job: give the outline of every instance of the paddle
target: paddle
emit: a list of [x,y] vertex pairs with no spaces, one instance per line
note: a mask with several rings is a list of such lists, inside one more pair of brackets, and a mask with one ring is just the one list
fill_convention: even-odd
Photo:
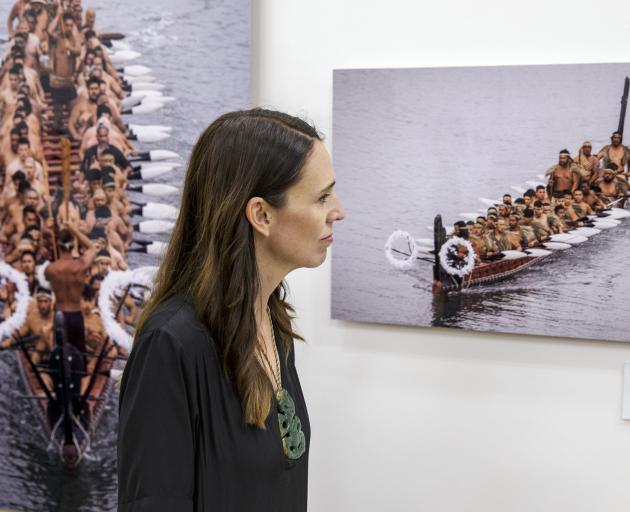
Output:
[[106,40],[109,41],[117,40],[121,40],[125,38],[125,35],[121,33],[114,32],[110,32],[108,33],[103,33],[98,35],[98,39],[102,41]]
[[153,219],[170,220],[176,219],[179,213],[178,209],[170,205],[159,203],[147,203],[137,206],[132,209],[132,215],[139,215]]
[[133,185],[130,184],[126,186],[128,191],[137,192],[143,193],[149,195],[157,196],[161,197],[178,193],[180,189],[170,185],[162,184],[155,184]]
[[33,341],[35,341],[41,337],[38,335],[28,335],[30,336],[20,337],[16,340],[17,339],[13,339],[13,343],[11,346],[7,347],[0,347],[0,351],[7,350],[11,350],[16,348],[20,348],[20,345],[23,344],[29,343]]
[[166,165],[162,166],[156,165],[139,169],[135,169],[128,174],[128,179],[133,180],[149,180],[171,172],[174,168],[174,166]]
[[164,220],[146,220],[133,225],[133,231],[150,234],[158,234],[167,233],[171,231],[174,227],[174,223]]
[[131,247],[127,249],[127,252],[143,253],[152,255],[156,255],[161,256],[166,247],[166,243],[158,241],[148,242],[137,240],[133,241],[141,246],[139,247]]
[[626,76],[624,84],[624,89],[623,94],[621,100],[621,108],[619,122],[618,127],[618,131],[621,135],[623,137],[624,126],[627,106],[628,97],[630,92],[630,78]]
[[137,155],[130,156],[128,159],[130,162],[149,161],[160,161],[169,159],[180,158],[180,155],[172,151],[168,150],[152,150],[147,152],[142,152]]

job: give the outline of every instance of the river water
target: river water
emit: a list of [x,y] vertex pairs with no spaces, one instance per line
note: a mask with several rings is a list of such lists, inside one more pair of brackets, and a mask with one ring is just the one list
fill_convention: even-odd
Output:
[[[177,186],[182,184],[186,162],[192,146],[203,129],[222,112],[249,107],[249,76],[250,6],[248,0],[185,0],[175,3],[165,0],[93,0],[83,5],[94,5],[97,10],[97,29],[102,32],[123,32],[131,48],[142,53],[142,57],[130,63],[149,66],[158,83],[166,84],[165,95],[174,96],[178,99],[153,114],[129,117],[131,123],[169,125],[173,127],[172,137],[154,144],[139,144],[140,150],[169,149],[181,155],[180,168],[153,181]],[[57,454],[48,452],[36,417],[29,402],[21,397],[25,392],[17,372],[17,365],[14,353],[0,352],[0,506],[21,511],[99,512],[116,510],[116,438],[118,391],[113,393],[92,442],[92,451],[73,474],[65,470]],[[157,257],[135,253],[129,255],[130,266],[157,265]],[[164,202],[177,206],[179,195],[158,199],[131,193],[133,200]],[[145,239],[166,240],[166,235],[136,235]],[[0,10],[0,19],[7,20],[9,1]]]
[[446,297],[435,297],[431,291],[432,265],[420,262],[414,270],[402,272],[391,267],[384,255],[384,245],[392,231],[400,228],[416,237],[430,237],[435,214],[442,214],[446,226],[461,218],[459,214],[485,208],[478,198],[498,198],[515,186],[523,187],[557,161],[559,151],[567,147],[574,156],[584,140],[592,140],[596,151],[607,142],[618,123],[623,80],[630,72],[630,64],[595,64],[380,70],[339,70],[334,73],[334,160],[339,194],[348,214],[336,230],[332,266],[332,312],[334,318],[375,323],[464,328],[477,330],[625,341],[630,339],[624,323],[630,301],[630,279],[627,253],[630,249],[630,220],[563,253],[552,256],[508,281]]

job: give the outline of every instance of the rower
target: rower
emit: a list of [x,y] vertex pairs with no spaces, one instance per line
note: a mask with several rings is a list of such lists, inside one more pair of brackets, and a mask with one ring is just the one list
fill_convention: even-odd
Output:
[[467,233],[464,233],[466,229],[466,224],[463,220],[459,220],[454,223],[452,236],[456,236],[465,238],[465,237]]
[[578,189],[573,192],[573,201],[571,207],[574,212],[578,218],[582,218],[588,215],[592,215],[593,212],[590,206],[584,201],[584,197],[583,193],[581,189]]
[[523,205],[524,203],[526,209],[529,208],[529,209],[533,208],[533,204],[535,200],[535,191],[532,189],[528,189],[523,195]]
[[522,249],[519,239],[507,230],[507,224],[505,219],[499,218],[496,223],[495,230],[489,234],[490,240],[494,242],[500,251],[512,250],[521,251]]
[[578,152],[578,155],[574,161],[574,165],[572,168],[572,172],[576,173],[577,181],[574,185],[574,190],[577,188],[581,188],[585,183],[588,185],[596,178],[599,170],[599,160],[596,156],[592,154],[592,143],[589,141],[585,141]]
[[537,245],[537,240],[533,230],[530,226],[522,226],[519,224],[520,218],[520,214],[514,213],[509,217],[508,224],[508,231],[518,240],[522,247],[532,247]]
[[625,196],[621,189],[619,182],[614,179],[615,171],[609,167],[607,167],[603,170],[602,179],[598,181],[598,185],[601,191],[600,196],[605,205]]
[[537,185],[535,191],[535,196],[534,201],[539,201],[543,203],[550,200],[548,196],[547,195],[546,187],[543,185]]
[[573,179],[570,168],[572,160],[569,152],[566,148],[559,152],[559,157],[558,164],[548,169],[545,174],[548,178],[547,190],[549,195],[554,198],[562,198],[566,192],[570,193],[573,185]]
[[500,204],[497,209],[498,213],[498,218],[501,219],[507,220],[509,217],[511,208],[510,208],[505,204]]
[[564,232],[564,226],[560,218],[553,212],[551,202],[546,201],[542,203],[543,205],[543,214],[546,216],[548,225],[555,234]]
[[533,216],[530,224],[535,234],[535,235],[539,242],[547,240],[552,233],[552,231],[549,225],[546,217],[543,213],[542,203],[538,201],[534,202]]
[[[81,296],[88,272],[96,253],[91,242],[78,228],[76,223],[72,222],[62,223],[62,229],[58,235],[59,259],[49,264],[46,268],[44,274],[46,278],[50,283],[57,300],[56,308],[63,313],[68,340],[67,341],[83,354],[85,350],[85,336],[83,318],[81,310]],[[75,243],[75,236],[85,248],[83,255],[76,259],[71,256]]]
[[[39,336],[34,346],[35,350],[32,354],[32,359],[35,364],[45,364],[48,359],[50,351],[53,346],[52,330],[53,324],[52,302],[53,300],[50,290],[43,288],[39,288],[35,294],[35,300],[30,303],[26,318],[26,322],[16,331],[6,339],[0,343],[0,348],[6,349],[15,345],[20,337],[35,335]],[[42,376],[44,381],[52,392],[52,381],[47,373],[43,373]]]
[[615,163],[622,172],[630,159],[630,148],[622,144],[622,134],[618,131],[614,131],[611,136],[611,143],[603,147],[597,154],[598,160],[602,160],[602,165],[605,169],[611,163]]
[[[582,183],[581,186],[584,201],[590,206],[592,210],[597,211],[597,212],[603,210],[606,206],[603,202],[598,196],[596,192],[592,189],[590,185],[586,183]],[[594,185],[592,185],[600,190],[602,190]]]
[[87,98],[78,100],[73,108],[68,121],[68,129],[72,137],[76,140],[81,140],[85,132],[88,128],[96,123],[98,107],[96,101],[100,92],[100,86],[101,80],[92,77],[87,83]]

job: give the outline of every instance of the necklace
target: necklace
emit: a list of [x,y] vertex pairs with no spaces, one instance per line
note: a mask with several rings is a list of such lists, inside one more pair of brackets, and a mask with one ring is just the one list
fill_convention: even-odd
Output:
[[271,329],[276,368],[275,372],[265,352],[258,345],[258,350],[262,355],[275,382],[276,386],[274,390],[275,397],[277,404],[278,418],[284,454],[290,459],[298,459],[305,451],[305,436],[301,427],[301,422],[299,418],[295,413],[295,403],[287,390],[281,386],[281,372],[278,352],[277,348],[273,323],[269,307],[267,305],[267,314]]

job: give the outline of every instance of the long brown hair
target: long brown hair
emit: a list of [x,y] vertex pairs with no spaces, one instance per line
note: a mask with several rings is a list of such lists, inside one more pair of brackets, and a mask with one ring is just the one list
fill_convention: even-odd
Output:
[[[260,288],[252,227],[245,215],[245,207],[251,197],[260,197],[278,209],[286,204],[286,190],[300,180],[302,169],[316,140],[322,140],[316,129],[301,119],[279,112],[261,109],[225,113],[205,130],[193,148],[185,178],[179,214],[158,272],[154,289],[138,321],[136,332],[160,303],[177,293],[182,293],[192,300],[198,317],[206,326],[222,357],[224,373],[235,385],[240,398],[245,422],[263,428],[271,407],[272,391],[267,375],[258,363],[255,355],[257,335],[255,304]],[[270,296],[269,307],[283,339],[285,354],[289,353],[292,339],[304,340],[291,328],[295,310],[287,301],[286,285],[283,280]]]

